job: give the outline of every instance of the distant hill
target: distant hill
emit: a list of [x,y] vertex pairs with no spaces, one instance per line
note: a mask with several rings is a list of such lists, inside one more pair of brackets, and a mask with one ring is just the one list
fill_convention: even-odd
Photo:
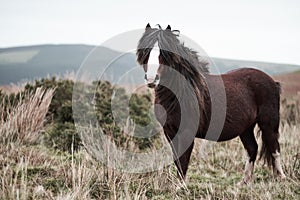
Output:
[[[48,75],[62,75],[69,71],[77,71],[85,58],[96,46],[82,45],[39,45],[35,46],[30,46],[7,48],[0,49],[0,85],[5,85],[11,83],[16,83],[25,80],[30,80],[47,76]],[[300,66],[296,65],[279,64],[260,62],[224,59],[218,58],[211,58],[216,65],[221,73],[234,69],[244,67],[256,67],[272,75],[286,73],[299,70]],[[95,70],[103,70],[106,64],[123,53],[104,47],[99,47],[98,50],[103,55],[93,61],[98,64],[95,66]],[[123,56],[114,63],[116,71],[113,73],[121,74],[131,69],[136,66],[136,59],[134,54],[127,54]],[[216,73],[216,71],[212,71],[212,73]]]
[[218,68],[221,73],[224,73],[231,70],[240,68],[245,67],[251,67],[259,69],[265,72],[270,75],[275,75],[284,74],[300,70],[300,65],[285,64],[266,62],[253,61],[241,60],[228,59],[220,58],[212,58],[213,61]]
[[[31,79],[44,77],[48,75],[61,75],[71,71],[77,71],[86,57],[94,48],[94,46],[82,45],[40,45],[36,46],[16,47],[12,48],[0,49],[0,85],[19,82],[22,80],[31,80]],[[98,52],[102,55],[95,59],[93,62],[97,63],[99,70],[104,68],[106,64],[122,53],[103,47],[99,47]],[[135,61],[134,55],[127,55],[118,60],[114,65],[119,65],[121,69],[119,73],[127,69],[132,67],[132,65]]]
[[282,91],[283,96],[290,97],[295,97],[297,96],[300,101],[300,71],[296,71],[296,72],[280,75],[273,76],[275,80],[280,82],[281,83]]

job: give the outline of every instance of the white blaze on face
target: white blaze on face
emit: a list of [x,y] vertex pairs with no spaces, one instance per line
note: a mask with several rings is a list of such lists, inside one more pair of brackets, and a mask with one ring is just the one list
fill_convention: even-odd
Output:
[[147,83],[153,83],[157,74],[157,71],[159,67],[159,56],[160,52],[159,50],[158,43],[156,42],[150,54],[148,62],[148,68],[146,73],[147,75]]

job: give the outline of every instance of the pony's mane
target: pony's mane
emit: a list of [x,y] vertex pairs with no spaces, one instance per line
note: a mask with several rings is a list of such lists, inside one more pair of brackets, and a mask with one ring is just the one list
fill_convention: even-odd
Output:
[[[172,31],[169,29],[162,30],[159,25],[159,28],[146,27],[146,29],[138,44],[137,53],[137,61],[141,64],[147,64],[150,53],[156,42],[157,42],[160,49],[160,62],[162,65],[162,70],[159,83],[155,90],[156,98],[159,102],[166,109],[167,113],[171,112],[176,109],[179,103],[177,102],[183,102],[186,106],[184,107],[192,107],[199,103],[201,108],[210,107],[209,94],[205,79],[207,73],[209,73],[208,62],[203,58],[199,56],[197,52],[185,46],[178,38],[178,31]],[[201,115],[205,120],[200,123],[206,123],[210,117],[202,110]],[[190,85],[184,85],[184,79],[188,81]],[[174,69],[180,73],[169,73]],[[168,86],[175,88],[175,91],[171,91]],[[196,94],[195,98],[192,98],[191,92],[192,93]],[[189,97],[185,102],[181,101],[187,97]],[[172,74],[172,76],[168,75]]]
[[[199,56],[197,52],[187,47],[179,41],[178,37],[179,35],[177,30],[172,31],[168,29],[162,29],[158,24],[159,28],[146,28],[145,32],[142,37],[139,41],[137,51],[136,53],[137,57],[137,61],[141,64],[146,64],[148,60],[150,53],[156,42],[157,42],[160,49],[160,52],[163,63],[164,64],[174,67],[180,65],[186,69],[184,70],[190,71],[194,71],[198,73],[209,73],[208,64],[206,60]],[[182,69],[178,71],[182,71]]]

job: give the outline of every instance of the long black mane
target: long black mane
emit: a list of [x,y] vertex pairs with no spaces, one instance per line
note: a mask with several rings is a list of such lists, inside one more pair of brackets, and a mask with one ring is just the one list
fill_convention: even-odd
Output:
[[141,64],[146,64],[148,61],[150,53],[154,46],[157,41],[160,49],[160,52],[162,64],[164,64],[172,67],[182,74],[189,78],[197,77],[196,75],[199,73],[209,73],[208,62],[204,59],[199,56],[197,52],[185,46],[178,38],[179,35],[177,30],[172,31],[168,29],[162,29],[158,24],[159,28],[147,28],[144,34],[140,40],[139,40],[137,52],[137,61]]
[[[137,50],[136,54],[137,56],[137,60],[141,65],[147,64],[151,50],[152,50],[157,41],[160,51],[160,60],[162,65],[163,71],[160,82],[170,85],[174,85],[177,89],[178,93],[182,93],[178,96],[183,96],[185,91],[184,87],[181,83],[183,82],[182,78],[189,81],[189,82],[193,88],[193,90],[197,95],[201,105],[204,106],[204,99],[200,95],[208,96],[205,80],[205,76],[209,73],[208,63],[204,58],[199,56],[197,52],[185,46],[178,38],[179,35],[177,30],[163,29],[158,25],[159,28],[146,27],[145,32],[139,41]],[[165,99],[167,101],[171,102],[173,98],[170,99],[170,97],[166,95],[166,88],[160,84],[156,89],[156,94],[160,96],[161,100]],[[173,69],[180,73],[177,74],[184,77],[174,76],[168,76],[170,71]],[[160,93],[164,95],[159,95]]]
[[[180,113],[182,109],[191,110],[191,117],[193,116],[192,111],[199,110],[194,114],[199,113],[201,120],[199,123],[200,129],[205,132],[206,127],[209,123],[210,115],[210,103],[209,94],[205,78],[209,74],[208,63],[204,58],[199,56],[197,52],[185,46],[178,38],[179,35],[177,30],[173,31],[169,29],[161,29],[159,25],[159,28],[146,27],[145,33],[143,35],[138,44],[137,55],[137,61],[142,65],[147,64],[150,53],[156,43],[158,43],[160,54],[159,58],[160,62],[160,69],[161,73],[159,85],[155,89],[155,102],[163,106],[167,113],[169,120],[173,120],[178,122],[178,120],[172,113]],[[174,73],[174,69],[177,73]],[[172,90],[169,88],[175,88]]]

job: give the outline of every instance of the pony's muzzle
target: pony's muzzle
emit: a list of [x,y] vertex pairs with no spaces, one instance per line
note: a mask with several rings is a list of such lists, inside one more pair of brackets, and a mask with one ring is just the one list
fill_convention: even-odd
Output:
[[154,79],[154,77],[150,77],[149,75],[149,78],[147,74],[145,74],[145,81],[146,85],[150,88],[153,88],[158,85],[159,81],[159,77],[157,73]]
[[146,85],[150,88],[153,88],[157,85],[154,83],[149,83]]

